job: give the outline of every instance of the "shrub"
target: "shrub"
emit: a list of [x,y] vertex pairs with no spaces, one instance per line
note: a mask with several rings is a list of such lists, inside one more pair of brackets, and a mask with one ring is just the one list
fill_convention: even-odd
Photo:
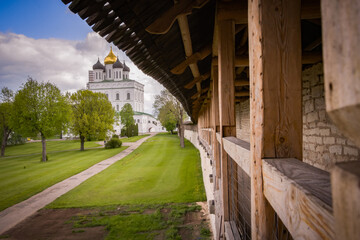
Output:
[[119,136],[115,134],[114,135],[113,133],[112,138],[115,138],[119,139]]
[[112,138],[112,139],[107,142],[106,141],[105,147],[106,149],[117,148],[121,147],[122,143],[122,141],[120,139],[116,138]]

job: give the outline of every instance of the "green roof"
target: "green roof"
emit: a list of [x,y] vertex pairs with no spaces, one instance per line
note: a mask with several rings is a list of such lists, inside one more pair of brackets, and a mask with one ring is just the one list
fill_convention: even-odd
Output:
[[154,116],[148,113],[134,111],[134,115],[147,115],[152,117],[155,118]]

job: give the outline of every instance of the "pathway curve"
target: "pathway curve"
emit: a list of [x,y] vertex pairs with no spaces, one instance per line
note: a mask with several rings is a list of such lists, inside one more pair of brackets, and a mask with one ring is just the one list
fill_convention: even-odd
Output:
[[10,207],[0,212],[0,235],[16,225],[26,218],[30,216],[53,201],[57,198],[71,190],[89,178],[93,176],[107,168],[111,165],[120,160],[132,152],[138,147],[145,141],[152,136],[156,135],[156,133],[153,133],[149,136],[141,139],[136,142],[125,144],[129,147],[118,154],[114,156],[102,161],[79,173],[56,184],[33,196],[28,199]]

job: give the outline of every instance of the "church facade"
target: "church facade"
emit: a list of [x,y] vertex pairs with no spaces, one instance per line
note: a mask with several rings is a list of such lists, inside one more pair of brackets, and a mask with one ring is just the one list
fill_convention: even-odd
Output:
[[[126,62],[121,63],[118,57],[116,57],[111,48],[109,53],[104,60],[104,66],[99,60],[93,65],[93,69],[89,71],[89,80],[87,84],[87,89],[96,92],[105,93],[116,112],[120,112],[122,108],[127,102],[131,105],[134,111],[134,118],[139,127],[139,133],[154,132],[161,132],[165,131],[158,120],[151,115],[144,112],[144,85],[136,81],[129,78],[130,68],[124,63]],[[118,123],[114,125],[115,134],[120,134],[122,125]]]

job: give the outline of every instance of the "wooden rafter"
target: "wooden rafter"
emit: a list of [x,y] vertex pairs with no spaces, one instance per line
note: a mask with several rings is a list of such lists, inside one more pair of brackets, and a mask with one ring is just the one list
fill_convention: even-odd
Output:
[[202,75],[196,78],[194,78],[194,80],[189,83],[188,84],[184,86],[184,88],[189,89],[193,88],[197,83],[207,79],[210,77],[210,72],[207,73]]
[[203,89],[192,96],[191,99],[195,99],[200,97],[202,94],[206,93],[209,89],[209,87],[208,87],[204,89]]
[[146,31],[152,34],[163,34],[167,33],[176,20],[177,19],[181,16],[185,16],[191,14],[193,8],[200,8],[204,6],[209,0],[195,0],[197,1],[189,0],[181,0],[176,4],[157,19],[149,26],[146,29]]

